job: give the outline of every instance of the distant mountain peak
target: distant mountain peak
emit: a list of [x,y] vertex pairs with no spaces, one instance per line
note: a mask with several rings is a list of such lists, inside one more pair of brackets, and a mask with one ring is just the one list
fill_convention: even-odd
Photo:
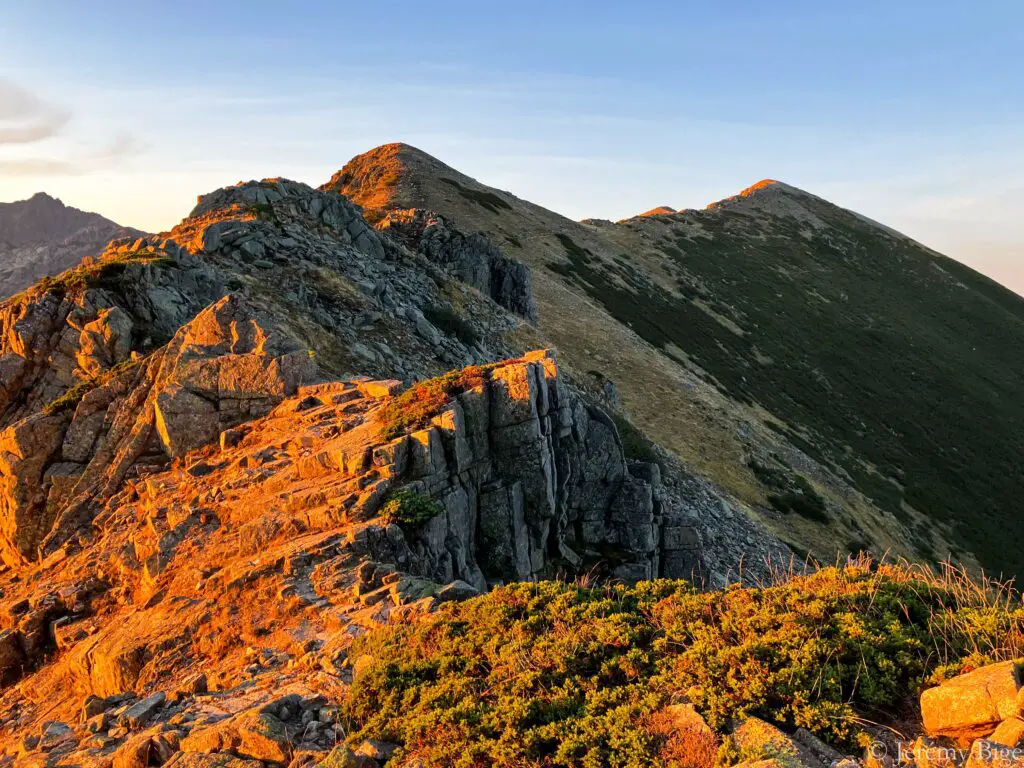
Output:
[[669,215],[677,213],[676,209],[666,205],[662,205],[651,209],[640,214],[638,214],[638,217],[646,217],[662,215]]
[[799,197],[809,199],[821,199],[803,190],[775,179],[765,178],[743,189],[737,194],[711,203],[705,206],[709,209],[740,205],[751,206],[784,197]]
[[422,207],[423,185],[441,182],[454,187],[485,188],[481,184],[419,148],[399,142],[379,146],[353,158],[325,184],[319,188],[323,191],[334,191],[344,195],[361,207],[372,216],[373,211]]
[[33,194],[30,198],[9,203],[0,203],[0,300],[21,290],[45,275],[58,273],[77,263],[82,257],[95,255],[101,252],[109,240],[116,236],[142,234],[136,230],[126,229],[98,214],[88,212],[69,206],[46,192],[41,191]]
[[54,197],[43,191],[39,191],[23,202],[32,203],[46,203],[44,202],[56,203],[62,206],[64,205],[60,199]]

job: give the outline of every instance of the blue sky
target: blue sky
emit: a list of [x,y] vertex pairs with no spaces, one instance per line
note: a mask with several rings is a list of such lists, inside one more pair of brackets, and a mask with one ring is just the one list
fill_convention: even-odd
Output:
[[0,200],[20,199],[42,189],[69,203],[151,231],[168,228],[189,212],[198,194],[244,179],[281,175],[319,185],[355,154],[396,139],[414,144],[470,175],[573,217],[621,218],[657,205],[700,207],[766,177],[778,178],[875,218],[1024,291],[1024,5],[1019,2],[766,2],[694,3],[521,2],[502,5],[477,2],[175,2],[0,2]]

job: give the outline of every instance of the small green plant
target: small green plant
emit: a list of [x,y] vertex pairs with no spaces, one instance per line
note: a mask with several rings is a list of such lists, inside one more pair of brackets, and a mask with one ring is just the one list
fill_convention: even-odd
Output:
[[268,203],[254,203],[249,208],[249,212],[257,219],[261,221],[277,222],[278,220],[276,213],[272,205]]
[[424,524],[443,512],[443,507],[427,495],[407,490],[399,490],[385,503],[381,510],[380,517],[388,524],[394,524],[402,526],[416,526]]
[[114,366],[101,374],[79,381],[58,397],[43,407],[43,413],[48,416],[75,409],[88,392],[99,386],[107,383],[120,374],[130,369],[139,363],[139,360],[126,360]]
[[75,409],[85,395],[99,384],[99,377],[93,377],[80,381],[71,387],[61,395],[44,406],[43,413],[48,416]]
[[417,383],[385,405],[378,413],[377,420],[381,427],[382,436],[386,439],[391,439],[427,426],[432,418],[440,413],[455,395],[482,385],[487,381],[487,373],[499,364],[492,364],[485,366],[472,366]]
[[471,346],[479,340],[479,335],[473,326],[452,310],[443,306],[428,306],[422,310],[425,318],[442,331],[457,338],[465,344]]

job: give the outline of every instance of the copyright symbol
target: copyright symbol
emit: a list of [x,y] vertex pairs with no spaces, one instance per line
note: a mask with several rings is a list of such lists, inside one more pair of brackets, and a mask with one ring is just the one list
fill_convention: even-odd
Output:
[[887,755],[887,749],[885,744],[881,742],[873,742],[869,748],[869,755],[873,758],[879,760]]

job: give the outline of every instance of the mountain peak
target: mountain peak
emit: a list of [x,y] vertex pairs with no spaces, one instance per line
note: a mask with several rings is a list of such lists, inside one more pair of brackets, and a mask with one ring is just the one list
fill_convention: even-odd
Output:
[[669,215],[677,213],[675,209],[669,206],[663,205],[662,206],[658,206],[642,213],[638,214],[638,217],[646,217],[662,215]]
[[334,191],[344,195],[370,213],[378,211],[423,207],[425,188],[437,180],[458,186],[479,186],[477,182],[424,151],[404,143],[396,142],[379,146],[353,158],[325,184],[319,188],[323,191]]
[[34,194],[24,202],[31,203],[55,203],[61,206],[64,206],[63,202],[59,199],[54,197],[43,191],[39,191]]
[[708,204],[706,209],[712,209],[733,206],[740,204],[747,206],[752,204],[756,207],[760,204],[783,197],[800,197],[815,200],[815,196],[798,188],[774,179],[765,178],[745,188],[735,195]]
[[44,275],[58,273],[78,262],[84,256],[92,256],[102,251],[107,242],[121,231],[121,226],[97,214],[83,211],[67,205],[45,192],[39,191],[27,199],[0,204],[0,300],[29,286]]

